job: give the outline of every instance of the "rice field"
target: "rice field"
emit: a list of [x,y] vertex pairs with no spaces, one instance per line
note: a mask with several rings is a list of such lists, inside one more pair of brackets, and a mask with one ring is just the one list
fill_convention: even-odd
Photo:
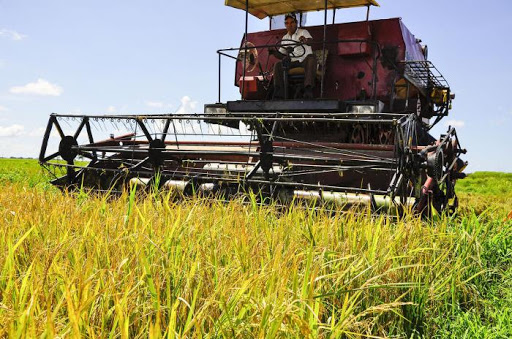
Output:
[[47,184],[35,160],[5,160],[0,160],[0,241],[5,249],[0,254],[0,336],[42,338],[67,337],[114,338],[254,338],[422,338],[507,338],[512,336],[512,215],[512,174],[476,173],[458,184],[461,200],[460,212],[453,217],[441,216],[427,222],[410,215],[400,220],[368,213],[331,213],[294,207],[284,210],[256,204],[254,198],[245,204],[239,201],[225,203],[196,199],[177,202],[168,191],[141,196],[130,191],[115,199],[85,193],[63,194]]

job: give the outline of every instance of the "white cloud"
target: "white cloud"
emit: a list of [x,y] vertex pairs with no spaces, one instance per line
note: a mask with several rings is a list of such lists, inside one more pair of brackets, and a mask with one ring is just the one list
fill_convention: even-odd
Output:
[[5,106],[1,106],[0,104],[0,112],[4,112],[8,110]]
[[115,113],[116,111],[116,107],[114,106],[110,106],[107,108],[107,112],[111,113]]
[[181,100],[181,104],[177,111],[176,110],[176,114],[190,114],[195,113],[196,105],[197,107],[197,103],[196,101],[192,101],[190,97],[188,96],[184,96]]
[[445,126],[451,126],[457,128],[461,128],[465,126],[465,122],[461,120],[447,120],[449,121],[445,121]]
[[12,30],[4,29],[0,29],[0,37],[2,37],[10,39],[15,41],[19,41],[22,40],[28,36],[25,35]]
[[19,136],[23,134],[24,132],[24,126],[16,124],[6,127],[0,126],[0,137],[8,137]]
[[163,102],[147,101],[146,100],[146,104],[148,107],[155,108],[163,108],[165,106]]
[[60,96],[63,91],[62,87],[55,84],[51,84],[51,83],[44,79],[39,78],[36,82],[32,82],[27,84],[23,86],[18,86],[12,87],[9,91],[13,94],[27,94],[31,95],[52,96]]

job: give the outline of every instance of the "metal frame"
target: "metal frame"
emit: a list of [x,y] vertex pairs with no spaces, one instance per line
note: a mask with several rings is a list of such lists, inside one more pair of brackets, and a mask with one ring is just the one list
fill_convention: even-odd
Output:
[[[118,180],[120,172],[118,168],[110,168],[101,164],[115,162],[128,170],[131,177],[150,177],[159,176],[176,180],[232,184],[245,188],[264,185],[269,185],[275,190],[291,189],[308,191],[339,192],[388,196],[394,201],[398,195],[405,204],[411,197],[405,196],[402,185],[410,179],[411,167],[417,172],[421,167],[430,149],[413,143],[415,130],[412,126],[418,123],[416,115],[380,114],[366,117],[350,113],[325,113],[321,112],[289,113],[238,112],[227,116],[223,114],[163,115],[133,116],[129,115],[79,116],[51,114],[39,159],[44,168],[55,174],[50,168],[61,168],[66,173],[61,177],[55,176],[55,183],[68,187],[79,185],[85,172],[110,173]],[[305,124],[330,124],[334,126],[355,124],[386,125],[392,128],[397,139],[395,145],[345,144],[337,142],[306,141],[280,134],[280,128],[294,123]],[[204,120],[220,124],[227,121],[241,121],[252,128],[247,142],[166,140],[171,125],[195,121],[199,123]],[[391,178],[387,190],[316,183],[293,179],[306,176],[351,171],[373,171],[377,173],[388,173]],[[105,122],[133,126],[133,133],[101,141],[95,141],[90,131],[93,124]],[[46,155],[48,142],[53,129],[62,137],[58,152]],[[76,141],[85,127],[89,144],[67,143],[62,147],[63,141],[70,137]],[[226,172],[221,165],[218,169],[201,167],[212,163],[218,163],[232,166],[241,165],[238,171]],[[67,136],[64,132],[60,123],[71,119],[79,126]],[[89,166],[84,166],[74,160],[78,155],[91,160]],[[64,162],[57,159],[71,152],[74,156]],[[164,127],[156,132],[150,124]],[[453,131],[446,140],[450,140],[455,135]],[[175,133],[182,138],[188,133]],[[282,173],[275,172],[280,165]],[[285,168],[295,168],[288,173]],[[184,167],[177,163],[187,163]]]

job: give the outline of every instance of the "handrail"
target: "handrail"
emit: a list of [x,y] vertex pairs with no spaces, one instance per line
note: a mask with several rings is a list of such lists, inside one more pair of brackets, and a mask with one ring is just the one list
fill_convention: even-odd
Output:
[[[377,77],[376,68],[376,62],[381,56],[381,51],[380,44],[374,41],[365,39],[337,39],[339,40],[323,41],[316,41],[307,44],[312,45],[331,45],[341,43],[361,43],[359,44],[367,43],[372,45],[377,53],[373,52],[373,65],[369,66],[372,70],[372,98],[375,99],[376,95],[376,75]],[[225,52],[232,52],[244,50],[246,54],[248,50],[275,47],[279,44],[269,44],[249,46],[245,43],[240,47],[236,47],[219,49],[216,53],[219,55],[219,69],[218,92],[218,103],[221,103],[221,57],[224,56],[235,60],[239,59]],[[295,46],[302,45],[302,43],[298,42],[296,44],[290,43],[286,45],[292,47]],[[325,69],[325,65],[323,65],[323,69]]]

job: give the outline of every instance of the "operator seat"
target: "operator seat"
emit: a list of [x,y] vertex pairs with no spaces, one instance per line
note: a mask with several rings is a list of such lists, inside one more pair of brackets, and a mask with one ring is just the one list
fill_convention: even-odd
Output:
[[[301,98],[301,95],[304,90],[303,86],[305,75],[305,71],[304,67],[295,67],[288,70],[288,84],[290,88],[294,89],[294,94],[293,98],[296,99]],[[325,50],[325,55],[322,49],[319,50],[314,50],[313,53],[317,61],[317,66],[316,79],[320,80],[322,76],[322,73],[326,64],[327,59],[328,55],[328,50]]]

